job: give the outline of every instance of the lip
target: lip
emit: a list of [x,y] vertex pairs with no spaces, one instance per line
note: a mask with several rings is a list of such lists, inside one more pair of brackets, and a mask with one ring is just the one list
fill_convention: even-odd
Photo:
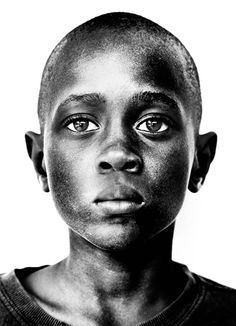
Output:
[[94,201],[94,202],[101,213],[108,215],[112,215],[129,214],[134,213],[144,206],[144,200],[142,196],[138,192],[132,188],[122,185],[118,185],[120,186],[116,186],[109,188],[105,189],[101,192],[99,194]]

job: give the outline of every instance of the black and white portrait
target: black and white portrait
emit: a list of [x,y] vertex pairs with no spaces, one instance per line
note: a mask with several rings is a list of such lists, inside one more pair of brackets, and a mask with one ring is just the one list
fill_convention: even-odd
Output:
[[236,237],[235,189],[236,179],[234,171],[236,165],[234,96],[236,65],[234,1],[212,3],[180,1],[157,1],[141,2],[121,1],[117,3],[87,1],[83,3],[72,0],[67,3],[60,1],[33,3],[29,1],[2,4],[1,35],[1,75],[0,80],[2,93],[1,156],[1,181],[0,274],[0,325],[187,325],[220,325],[231,326],[236,324],[234,308],[236,301],[236,263],[235,259]]

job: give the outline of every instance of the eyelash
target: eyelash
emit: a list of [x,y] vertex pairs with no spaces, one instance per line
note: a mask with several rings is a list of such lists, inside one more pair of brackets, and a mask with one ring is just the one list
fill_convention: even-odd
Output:
[[[142,133],[148,135],[157,135],[159,134],[168,132],[170,127],[174,124],[172,120],[165,116],[156,114],[150,114],[144,116],[136,122],[134,126],[136,130],[137,130]],[[93,116],[89,115],[86,115],[81,114],[77,115],[74,115],[70,116],[63,121],[62,125],[71,131],[71,132],[76,133],[86,133],[98,130],[100,127],[99,123],[96,120]],[[146,122],[147,125],[148,121],[159,122],[160,126],[157,131],[152,132],[148,130],[147,126],[145,131],[145,129],[140,129],[140,126]],[[75,130],[75,126],[73,126],[74,130],[71,129],[73,128],[69,128],[69,124],[74,124],[78,121],[85,122],[87,122],[86,130],[82,130],[82,131]],[[91,129],[87,130],[92,123],[96,127],[89,128]],[[164,130],[159,129],[163,129],[163,124],[165,125]]]

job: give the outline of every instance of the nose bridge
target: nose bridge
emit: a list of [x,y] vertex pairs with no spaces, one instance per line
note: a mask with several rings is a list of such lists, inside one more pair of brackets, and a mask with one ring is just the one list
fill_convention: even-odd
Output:
[[117,155],[121,155],[122,153],[128,155],[131,143],[134,143],[131,141],[132,135],[132,133],[131,126],[126,126],[125,122],[125,118],[123,112],[123,106],[115,103],[110,104],[113,106],[114,114],[109,118],[107,131],[104,142],[106,144],[105,147],[105,152],[110,153],[114,152],[113,153],[117,156]]
[[132,126],[128,125],[125,121],[124,111],[122,110],[123,106],[117,106],[118,111],[116,112],[116,103],[111,103],[113,106],[112,114],[107,122],[107,128],[103,136],[101,150],[97,158],[96,164],[98,172],[103,174],[118,171],[123,171],[133,173],[137,173],[141,170],[142,164],[142,160],[135,146],[135,141]]
[[121,114],[122,108],[118,108],[118,112],[109,117],[109,119],[107,122],[106,130],[103,137],[102,142],[104,146],[103,149],[105,152],[110,151],[119,152],[120,151],[128,152],[131,144],[134,140],[134,138],[132,142],[133,135],[131,126],[126,126],[125,119],[122,113]]
[[111,142],[118,143],[127,141],[127,131],[125,127],[124,118],[120,112],[117,113],[119,114],[115,114],[109,118],[109,124],[108,122],[109,127],[107,130],[106,141],[107,139],[108,144]]

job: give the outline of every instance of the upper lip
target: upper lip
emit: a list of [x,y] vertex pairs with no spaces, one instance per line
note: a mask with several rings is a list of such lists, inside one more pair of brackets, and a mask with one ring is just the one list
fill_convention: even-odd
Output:
[[134,189],[125,185],[115,185],[115,186],[107,188],[101,191],[95,199],[94,202],[96,203],[104,201],[131,201],[135,202],[139,204],[143,202],[144,200],[142,196]]

